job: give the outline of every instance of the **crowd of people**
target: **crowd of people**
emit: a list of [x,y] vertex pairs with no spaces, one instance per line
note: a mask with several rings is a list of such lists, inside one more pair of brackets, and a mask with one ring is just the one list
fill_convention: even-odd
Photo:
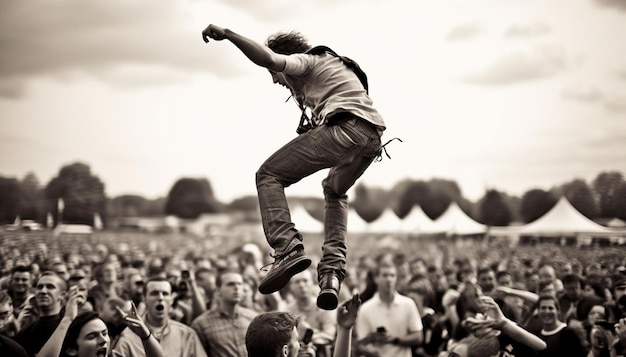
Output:
[[259,269],[268,259],[258,243],[248,243],[221,250],[214,245],[180,237],[170,242],[139,235],[131,242],[113,233],[91,239],[14,233],[1,236],[0,245],[0,356],[305,356],[422,356],[621,356],[626,345],[626,262],[619,248],[582,251],[570,246],[511,247],[477,241],[420,242],[400,249],[354,249],[339,295],[340,306],[334,310],[323,310],[316,305],[319,288],[315,266],[293,276],[288,285],[273,294],[260,294],[257,287],[265,272]]

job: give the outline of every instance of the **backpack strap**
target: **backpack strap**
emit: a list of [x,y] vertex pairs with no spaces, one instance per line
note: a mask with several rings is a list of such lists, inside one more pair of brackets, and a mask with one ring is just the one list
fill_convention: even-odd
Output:
[[328,53],[334,56],[339,58],[347,67],[353,70],[356,75],[359,79],[366,91],[369,95],[368,89],[369,90],[367,75],[365,73],[358,64],[357,62],[345,56],[341,56],[327,46],[320,45],[312,48],[304,53],[315,55],[320,55],[324,53]]

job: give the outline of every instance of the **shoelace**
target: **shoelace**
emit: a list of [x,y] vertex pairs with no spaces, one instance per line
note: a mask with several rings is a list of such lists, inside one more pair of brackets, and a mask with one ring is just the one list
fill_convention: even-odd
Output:
[[287,254],[275,254],[269,253],[270,257],[274,258],[275,259],[274,262],[263,265],[260,269],[262,271],[266,271],[266,272],[270,269],[265,269],[269,266],[271,266],[276,263],[276,261],[284,257]]
[[391,158],[387,151],[386,146],[392,142],[392,141],[397,140],[401,142],[404,142],[399,138],[395,137],[385,142],[387,143],[383,144],[379,150],[379,152],[376,157],[375,161],[379,162],[383,160],[382,153],[384,152],[388,159],[392,159]]

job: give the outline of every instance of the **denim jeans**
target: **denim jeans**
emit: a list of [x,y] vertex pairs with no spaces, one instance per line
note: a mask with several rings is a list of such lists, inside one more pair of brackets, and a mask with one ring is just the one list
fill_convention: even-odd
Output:
[[347,119],[340,120],[334,125],[321,125],[297,137],[282,147],[266,160],[256,173],[256,183],[264,233],[270,246],[279,254],[286,249],[292,240],[302,238],[291,219],[284,188],[320,170],[330,168],[328,176],[322,182],[325,201],[324,240],[321,259],[318,266],[318,275],[333,271],[343,280],[345,272],[347,247],[346,243],[348,203],[346,193],[380,153],[381,147],[381,138],[375,127],[364,120],[350,115]]

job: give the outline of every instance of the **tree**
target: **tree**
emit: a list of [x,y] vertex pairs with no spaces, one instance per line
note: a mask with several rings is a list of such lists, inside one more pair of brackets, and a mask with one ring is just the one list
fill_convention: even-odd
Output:
[[523,195],[520,210],[521,219],[526,223],[532,222],[547,213],[557,203],[557,198],[552,193],[539,189],[535,189],[528,191]]
[[0,177],[0,223],[4,224],[8,223],[12,223],[19,214],[20,210],[20,189],[18,180],[13,178]]
[[358,184],[355,189],[355,198],[352,204],[356,212],[367,222],[371,222],[378,218],[389,205],[389,195],[386,191],[379,188],[369,188],[362,184]]
[[45,196],[42,188],[36,176],[32,173],[28,173],[20,183],[20,215],[22,219],[30,219],[42,222],[44,221],[47,207]]
[[153,200],[147,199],[138,195],[122,195],[109,200],[107,206],[108,215],[112,217],[135,217],[158,216],[163,214],[164,210],[164,199],[160,198]]
[[398,217],[403,218],[407,216],[413,208],[414,206],[422,204],[430,194],[430,189],[424,181],[417,181],[405,180],[397,184],[392,190],[392,195],[396,198],[397,202],[395,206]]
[[617,217],[619,214],[615,206],[619,204],[615,197],[615,192],[624,182],[624,177],[622,173],[618,172],[602,172],[594,180],[592,184],[599,201],[600,212],[600,216],[608,218]]
[[481,222],[489,226],[506,226],[510,224],[513,216],[511,210],[505,201],[502,195],[499,191],[491,189],[487,191],[480,203],[480,218]]
[[616,189],[614,193],[615,203],[615,207],[616,217],[623,220],[626,220],[626,182],[622,182]]
[[199,217],[202,213],[214,213],[222,211],[222,205],[215,199],[211,185],[207,179],[180,178],[173,186],[168,195],[165,207],[165,213],[174,215],[181,218],[187,218],[191,219]]
[[57,177],[53,178],[46,186],[45,191],[50,211],[54,212],[56,217],[58,217],[57,204],[58,200],[62,199],[64,203],[64,209],[62,213],[62,219],[64,223],[93,224],[93,218],[95,213],[99,213],[104,220],[106,204],[105,187],[101,180],[96,176],[92,174],[89,166],[82,163],[75,163],[62,167]]
[[599,207],[590,186],[584,181],[579,178],[561,186],[562,193],[575,208],[585,216],[590,219],[598,218],[599,213]]

